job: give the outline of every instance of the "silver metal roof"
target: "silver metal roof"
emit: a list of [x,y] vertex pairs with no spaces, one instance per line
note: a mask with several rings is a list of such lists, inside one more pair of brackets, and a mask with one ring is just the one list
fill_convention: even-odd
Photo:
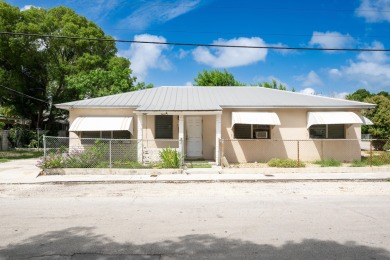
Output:
[[262,108],[359,108],[370,108],[376,106],[372,104],[333,98],[265,88],[261,87],[206,87],[166,86],[125,93],[102,97],[59,104],[56,105],[57,108],[67,109],[74,108],[135,108],[139,111],[217,111],[226,108],[249,108],[253,107]]

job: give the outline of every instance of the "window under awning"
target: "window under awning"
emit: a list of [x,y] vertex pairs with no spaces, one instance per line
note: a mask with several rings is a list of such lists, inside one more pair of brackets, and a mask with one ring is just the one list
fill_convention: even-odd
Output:
[[279,125],[281,124],[278,116],[275,112],[232,112],[232,127],[236,124],[245,124],[270,125]]
[[308,112],[307,127],[308,128],[313,125],[320,125],[343,124],[360,124],[373,125],[373,123],[367,118],[363,116],[360,116],[353,112],[339,112],[331,111],[329,112]]
[[70,127],[69,132],[83,131],[129,131],[133,135],[133,117],[77,117],[73,122]]

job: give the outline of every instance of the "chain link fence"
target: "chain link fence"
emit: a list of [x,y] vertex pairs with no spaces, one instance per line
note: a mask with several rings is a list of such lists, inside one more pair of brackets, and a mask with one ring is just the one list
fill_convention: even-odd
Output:
[[225,157],[229,163],[265,163],[274,158],[281,159],[291,159],[299,161],[311,162],[321,160],[338,160],[342,162],[353,162],[357,164],[360,161],[371,166],[377,162],[377,165],[390,164],[390,142],[388,139],[380,140],[342,139],[327,139],[305,140],[289,140],[239,139],[223,139],[221,142],[221,158]]
[[44,146],[44,156],[38,164],[45,168],[150,168],[156,166],[161,162],[160,153],[163,149],[169,147],[179,151],[179,140],[148,140],[126,139],[112,139],[90,138],[80,138],[58,137],[44,136],[43,142]]

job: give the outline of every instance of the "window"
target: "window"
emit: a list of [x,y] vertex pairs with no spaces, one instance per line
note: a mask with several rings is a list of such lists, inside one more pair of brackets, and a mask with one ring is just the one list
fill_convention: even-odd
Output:
[[115,139],[130,139],[131,137],[131,133],[128,131],[119,130],[117,131],[85,131],[81,132],[81,138],[92,138]]
[[343,124],[332,124],[330,125],[312,125],[309,129],[310,138],[315,139],[344,139],[345,137],[345,128]]
[[173,137],[173,116],[169,115],[159,115],[155,116],[155,138],[158,139],[172,139]]
[[269,125],[261,125],[241,124],[235,124],[234,127],[234,138],[237,139],[270,139],[270,133],[271,133]]

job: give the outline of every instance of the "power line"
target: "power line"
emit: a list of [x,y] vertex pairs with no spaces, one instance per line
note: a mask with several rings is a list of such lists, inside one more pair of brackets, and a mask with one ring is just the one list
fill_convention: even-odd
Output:
[[298,47],[276,46],[272,46],[268,45],[264,46],[246,45],[213,44],[193,43],[177,42],[150,41],[128,40],[108,38],[93,38],[73,36],[50,35],[38,34],[26,33],[4,32],[0,32],[0,35],[13,36],[23,36],[45,38],[63,39],[78,40],[95,41],[110,42],[129,43],[146,44],[165,45],[197,47],[207,47],[230,48],[236,48],[259,49],[264,49],[287,50],[293,50],[316,51],[340,51],[363,52],[390,52],[390,49],[364,48],[328,48],[306,47]]
[[159,33],[176,33],[199,34],[215,34],[222,35],[220,34],[229,35],[257,35],[261,37],[264,36],[272,36],[295,37],[315,37],[338,38],[390,38],[390,35],[366,35],[368,36],[357,35],[353,36],[349,34],[345,35],[341,34],[340,35],[318,34],[296,34],[274,33],[270,33],[252,32],[246,31],[248,32],[241,32],[235,31],[237,32],[209,31],[198,31],[176,30],[136,30],[124,28],[117,28],[105,27],[105,29],[115,31],[126,31],[134,33],[150,32]]
[[8,90],[9,91],[13,92],[26,97],[42,102],[46,103],[50,105],[50,103],[44,100],[33,97],[23,93],[10,88],[6,87],[2,85],[0,85],[0,87],[1,87]]

